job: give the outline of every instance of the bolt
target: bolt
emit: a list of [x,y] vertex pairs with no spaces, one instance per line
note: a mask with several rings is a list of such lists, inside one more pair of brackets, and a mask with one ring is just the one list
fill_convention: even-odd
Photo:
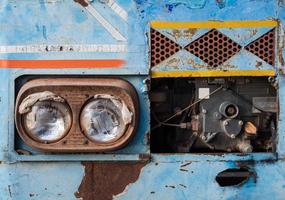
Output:
[[243,125],[243,121],[240,120],[238,124],[241,126]]
[[206,140],[206,137],[204,136],[201,137],[202,140]]
[[225,121],[224,124],[226,126],[229,124],[228,121]]
[[235,139],[237,137],[233,134],[232,134],[229,136],[233,139]]
[[207,112],[207,110],[206,109],[202,109],[202,113],[206,114]]

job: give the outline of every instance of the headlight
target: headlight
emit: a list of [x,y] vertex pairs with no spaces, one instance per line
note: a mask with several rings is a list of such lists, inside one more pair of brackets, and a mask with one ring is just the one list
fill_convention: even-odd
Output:
[[50,100],[48,101],[44,101],[35,103],[31,108],[31,111],[24,115],[23,120],[24,127],[28,134],[33,138],[42,142],[53,142],[58,140],[64,137],[69,130],[71,126],[71,112],[67,104],[60,102],[55,102]]
[[122,148],[128,144],[135,134],[138,123],[139,112],[138,97],[135,89],[131,84],[126,81],[119,79],[89,78],[40,78],[29,81],[21,87],[17,95],[15,110],[15,121],[18,134],[26,145],[38,149],[42,151],[72,153],[79,152],[104,152],[113,151]]
[[89,102],[87,104],[83,109],[80,118],[80,124],[84,132],[87,136],[89,138],[95,142],[102,143],[114,142],[120,138],[124,134],[128,124],[131,123],[132,118],[132,114],[127,107],[125,103],[120,99],[110,95],[104,94],[102,95],[97,95]]

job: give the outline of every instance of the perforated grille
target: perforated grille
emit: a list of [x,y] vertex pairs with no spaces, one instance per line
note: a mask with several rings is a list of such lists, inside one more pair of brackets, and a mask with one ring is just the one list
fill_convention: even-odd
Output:
[[275,49],[275,29],[273,29],[271,30],[245,47],[245,49],[249,51],[265,61],[271,65],[274,65]]
[[151,65],[152,67],[158,64],[176,53],[180,50],[182,49],[182,47],[170,39],[163,35],[159,32],[153,29],[152,28],[150,32],[151,40]]
[[210,66],[216,67],[222,64],[241,50],[241,46],[217,30],[213,29],[207,33],[194,41],[184,48],[188,51],[198,57]]

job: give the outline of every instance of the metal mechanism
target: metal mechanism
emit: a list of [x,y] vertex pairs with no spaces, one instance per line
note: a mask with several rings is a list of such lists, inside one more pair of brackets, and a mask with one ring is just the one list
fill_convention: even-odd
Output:
[[[268,81],[266,77],[254,78],[241,78],[222,78],[170,79],[157,79],[153,80],[152,96],[153,120],[153,151],[172,152],[218,152],[220,151],[249,153],[253,151],[272,151],[274,148],[273,141],[276,124],[277,103],[276,90]],[[157,144],[163,145],[156,149]],[[163,141],[167,141],[166,146]],[[158,98],[161,96],[165,98]]]
[[98,152],[114,150],[121,148],[129,142],[135,133],[138,119],[138,101],[136,93],[133,87],[126,81],[115,79],[91,79],[73,78],[69,79],[65,78],[49,78],[47,79],[37,79],[27,82],[19,91],[16,102],[15,117],[17,129],[19,134],[25,143],[30,146],[44,151],[61,152]]

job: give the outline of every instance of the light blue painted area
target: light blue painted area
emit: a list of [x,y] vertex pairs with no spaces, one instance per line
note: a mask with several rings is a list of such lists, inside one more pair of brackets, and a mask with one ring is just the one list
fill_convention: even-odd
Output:
[[[221,0],[219,4],[214,0],[164,0],[160,1],[152,0],[120,0],[116,1],[128,12],[129,17],[126,24],[110,10],[97,1],[92,2],[123,34],[127,36],[128,42],[120,42],[113,39],[83,7],[71,0],[1,0],[0,5],[0,45],[27,45],[36,44],[53,45],[60,44],[64,45],[81,44],[128,44],[128,53],[102,53],[50,52],[32,53],[0,54],[0,59],[122,59],[126,61],[126,65],[119,69],[93,69],[89,68],[73,69],[0,69],[0,128],[0,160],[4,162],[0,163],[0,200],[15,200],[36,199],[44,200],[59,199],[68,200],[75,199],[74,194],[77,190],[84,176],[84,168],[79,161],[140,161],[140,153],[150,153],[146,135],[149,131],[150,110],[146,86],[144,81],[148,76],[149,72],[148,61],[148,45],[147,36],[149,29],[149,20],[176,21],[238,20],[254,20],[279,19],[285,28],[285,5],[276,0]],[[140,103],[140,124],[136,136],[129,146],[119,151],[108,154],[45,154],[37,151],[32,155],[17,155],[14,150],[14,137],[15,131],[14,122],[15,78],[24,75],[102,75],[106,76],[114,75],[127,80],[134,85],[139,95]],[[278,126],[277,153],[257,153],[244,155],[238,154],[210,155],[200,154],[179,154],[153,155],[150,163],[143,168],[139,178],[135,183],[129,185],[124,192],[115,198],[120,199],[284,199],[285,191],[285,124],[283,120],[285,116],[285,76],[278,73],[279,87],[280,117]],[[224,188],[219,187],[215,181],[215,176],[220,172],[230,167],[237,167],[237,162],[242,162],[257,173],[256,182],[252,179],[241,187]],[[232,58],[229,64],[239,66],[239,69],[249,69],[258,59],[247,54],[243,56]],[[236,32],[229,30],[220,30],[226,34],[232,35],[232,39],[237,39],[237,34],[246,35],[251,29],[243,29]],[[243,44],[254,40],[258,36],[267,31],[267,29],[258,29],[258,34],[244,40]],[[278,68],[284,67],[279,57],[277,64]],[[285,57],[285,49],[280,49],[281,54]],[[191,53],[185,52],[181,55],[187,57]],[[192,163],[184,167],[180,167],[188,162]],[[271,68],[264,63],[264,69]],[[194,56],[196,62],[200,61]],[[185,69],[190,66],[185,64]],[[180,42],[186,44],[185,40]]]
[[78,188],[84,175],[84,168],[80,162],[63,162],[59,163],[47,162],[43,163],[39,162],[32,163],[20,163],[7,165],[2,163],[0,166],[0,200],[35,200],[39,199],[44,200],[54,200],[52,199],[69,200],[76,199],[74,195]]
[[[57,59],[116,59],[126,60],[126,64],[121,69],[105,70],[105,73],[111,74],[125,74],[127,70],[131,74],[148,74],[146,54],[146,37],[139,23],[139,17],[136,12],[136,4],[131,1],[123,1],[119,3],[128,13],[129,17],[127,22],[124,21],[109,8],[95,0],[92,4],[100,13],[107,20],[127,38],[127,42],[121,42],[116,40],[99,24],[97,20],[80,5],[72,0],[68,1],[59,0],[51,1],[43,1],[39,2],[34,0],[30,1],[13,1],[5,0],[0,2],[0,26],[1,32],[0,45],[56,45],[75,45],[109,44],[118,45],[123,44],[128,45],[127,53],[95,53],[57,52],[29,53],[15,54],[11,53],[7,54],[0,54],[0,59],[36,59],[40,60]],[[95,69],[90,73],[96,73]]]
[[215,180],[217,174],[229,168],[238,168],[238,164],[233,162],[211,162],[207,161],[195,162],[190,162],[179,161],[175,162],[153,162],[143,168],[138,181],[129,185],[122,194],[118,195],[115,199],[137,199],[141,200],[158,199],[179,199],[183,200],[190,199],[230,199],[270,199],[279,200],[284,199],[285,187],[285,178],[284,169],[285,165],[284,161],[269,163],[251,163],[253,164],[240,163],[239,165],[245,164],[250,169],[256,172],[257,177],[256,180],[252,177],[244,184],[240,186],[228,187],[220,187]]
[[[275,69],[275,68],[257,56],[255,54],[251,53],[244,49],[241,50],[241,51],[232,57],[224,63],[225,66],[229,65],[235,67],[234,70],[238,69],[241,70],[246,70],[250,69],[255,70],[259,69],[264,70],[270,70]],[[250,68],[247,66],[251,66]]]
[[195,29],[194,32],[189,31],[189,29],[158,29],[160,30],[155,30],[160,32],[178,44],[182,47],[184,47],[186,46],[206,33],[212,29]]
[[261,27],[263,28],[258,27],[260,28],[233,28],[229,29],[225,28],[219,29],[218,30],[227,36],[240,45],[244,47],[268,32],[274,28],[270,27]]

